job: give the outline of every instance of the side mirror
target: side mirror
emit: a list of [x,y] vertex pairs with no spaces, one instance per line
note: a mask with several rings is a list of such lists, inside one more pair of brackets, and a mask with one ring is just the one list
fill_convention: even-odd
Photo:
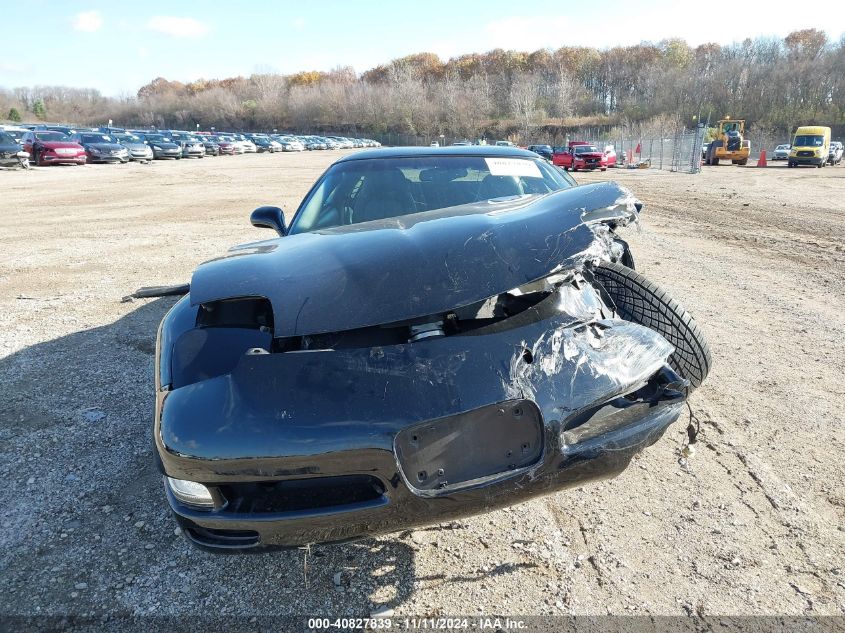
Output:
[[262,206],[255,209],[251,214],[250,221],[253,226],[260,228],[269,228],[273,229],[281,236],[285,236],[287,232],[287,228],[285,224],[283,212],[281,208],[273,206]]

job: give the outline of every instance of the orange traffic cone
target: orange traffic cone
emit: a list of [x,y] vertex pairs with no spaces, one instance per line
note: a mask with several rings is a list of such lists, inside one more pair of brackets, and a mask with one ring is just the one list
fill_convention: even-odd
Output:
[[767,167],[767,164],[766,153],[765,149],[762,149],[756,166],[759,167]]

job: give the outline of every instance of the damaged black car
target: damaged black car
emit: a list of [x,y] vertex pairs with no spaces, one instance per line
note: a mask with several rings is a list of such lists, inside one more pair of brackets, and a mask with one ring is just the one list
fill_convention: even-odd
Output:
[[622,472],[636,453],[656,442],[684,410],[687,396],[705,380],[711,363],[707,345],[696,323],[674,299],[634,270],[633,256],[617,230],[637,223],[642,206],[628,190],[612,182],[582,185],[532,152],[502,147],[384,148],[352,154],[334,163],[309,191],[288,225],[277,206],[255,209],[251,223],[276,230],[277,238],[239,246],[196,269],[187,292],[162,320],[157,339],[154,439],[170,507],[190,541],[215,552],[342,542],[483,512]]

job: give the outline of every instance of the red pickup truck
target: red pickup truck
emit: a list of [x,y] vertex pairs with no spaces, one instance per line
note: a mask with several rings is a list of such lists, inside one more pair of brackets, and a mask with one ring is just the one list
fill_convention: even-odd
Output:
[[599,169],[604,172],[608,166],[608,156],[594,145],[581,141],[573,141],[566,147],[555,147],[553,152],[552,161],[554,165],[562,167],[566,170],[578,171],[579,169],[586,170]]

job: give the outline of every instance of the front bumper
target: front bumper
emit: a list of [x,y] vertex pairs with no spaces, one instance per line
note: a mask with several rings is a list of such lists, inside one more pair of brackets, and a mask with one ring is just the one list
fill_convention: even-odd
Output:
[[88,162],[93,163],[124,163],[130,160],[129,154],[118,155],[106,154],[95,154],[89,153],[87,159]]
[[[633,455],[655,442],[680,414],[685,401],[684,383],[666,364],[672,346],[651,330],[625,321],[609,320],[586,324],[560,312],[550,318],[481,335],[443,337],[405,345],[241,356],[232,372],[157,393],[155,441],[163,472],[171,477],[203,483],[216,492],[218,503],[211,512],[182,505],[168,490],[169,505],[192,543],[223,551],[347,541],[484,512],[595,479],[611,477],[625,469]],[[249,347],[263,347],[270,342],[253,339]],[[174,375],[182,361],[174,354]],[[219,335],[204,329],[202,337]],[[228,330],[218,336],[240,336]],[[206,340],[216,349],[223,343]]]
[[[323,487],[340,488],[341,481],[348,484],[348,495],[340,503],[326,507],[284,509],[270,505],[255,513],[250,506],[244,511],[226,506],[210,512],[191,508],[180,503],[168,488],[167,495],[170,507],[188,539],[200,547],[217,551],[296,547],[311,543],[340,543],[360,538],[478,514],[527,500],[533,497],[617,475],[625,469],[634,455],[656,442],[681,413],[684,396],[669,389],[661,402],[646,404],[629,412],[619,426],[580,441],[566,444],[566,433],[559,434],[560,424],[545,425],[544,455],[539,463],[517,468],[462,490],[424,495],[407,480],[390,452],[382,451],[381,460],[366,457],[375,474],[296,479],[287,481],[306,485],[311,498]],[[512,409],[523,403],[510,401],[493,405],[495,409]],[[250,504],[253,499],[236,496],[225,503]],[[219,486],[225,496],[229,490],[244,490],[242,486]],[[596,410],[592,426],[601,425],[600,414]],[[261,483],[272,492],[273,482]],[[471,412],[462,417],[468,421],[476,412]],[[293,498],[290,490],[284,490],[283,495]]]
[[43,163],[64,164],[84,164],[89,160],[85,155],[79,156],[61,156],[53,154],[44,154],[39,156],[39,161]]
[[28,161],[30,157],[29,153],[24,151],[10,152],[4,152],[0,151],[0,166],[6,167],[13,166],[20,166],[24,161]]
[[182,150],[178,148],[169,149],[153,150],[154,158],[158,159],[163,158],[182,158]]
[[796,165],[810,165],[817,166],[823,164],[827,162],[827,157],[815,156],[806,157],[802,156],[789,156],[788,161]]
[[590,159],[586,160],[579,160],[575,162],[575,168],[581,170],[585,170],[606,169],[607,167],[606,163],[603,164],[601,160],[597,159]]

